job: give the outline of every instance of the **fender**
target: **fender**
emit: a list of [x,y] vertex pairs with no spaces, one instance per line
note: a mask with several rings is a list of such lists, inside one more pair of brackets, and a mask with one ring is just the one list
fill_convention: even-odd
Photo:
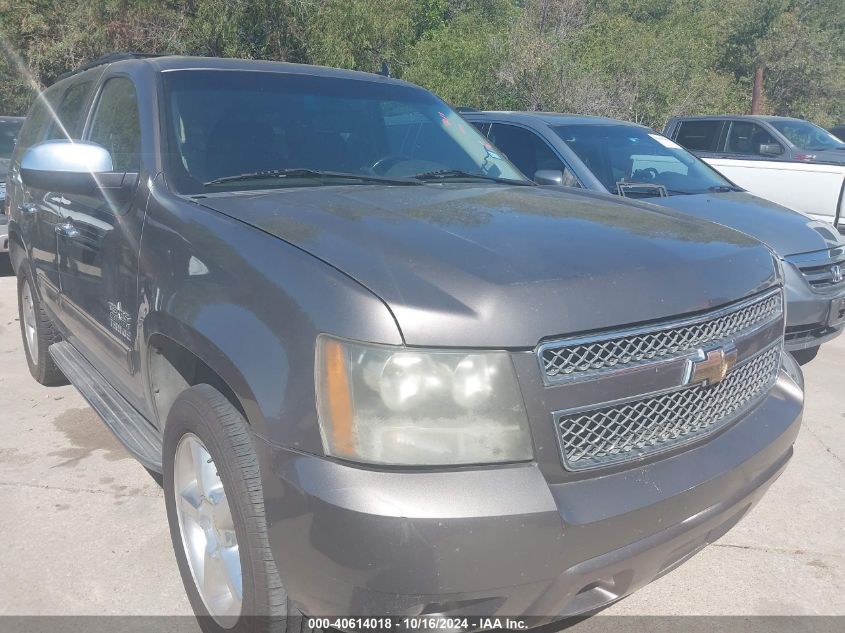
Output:
[[[396,322],[384,302],[360,284],[301,249],[242,222],[167,191],[160,177],[154,182],[140,246],[139,312],[139,360],[146,391],[150,388],[150,339],[160,334],[187,349],[217,374],[235,394],[256,434],[276,445],[322,455],[314,386],[315,342],[320,333],[399,346],[403,341]],[[153,406],[152,393],[148,393],[147,400]]]

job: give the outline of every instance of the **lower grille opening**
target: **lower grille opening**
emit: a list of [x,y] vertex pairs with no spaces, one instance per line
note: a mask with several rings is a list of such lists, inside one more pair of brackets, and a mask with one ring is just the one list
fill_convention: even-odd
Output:
[[822,337],[834,332],[834,328],[830,328],[826,326],[820,327],[814,324],[815,325],[803,326],[794,326],[786,328],[785,337],[785,341],[789,342]]

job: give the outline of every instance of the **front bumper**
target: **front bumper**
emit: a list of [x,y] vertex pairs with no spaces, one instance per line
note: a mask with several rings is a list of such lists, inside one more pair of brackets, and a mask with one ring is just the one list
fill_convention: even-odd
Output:
[[415,470],[374,471],[300,453],[258,440],[270,544],[290,599],[307,615],[411,615],[534,616],[551,619],[588,612],[616,600],[669,571],[731,528],[761,497],[786,466],[800,423],[804,395],[784,370],[768,397],[741,419],[689,450],[630,469],[550,484],[535,463],[455,471]]
[[797,351],[818,346],[839,336],[845,329],[845,321],[836,322],[837,314],[832,314],[833,300],[845,300],[845,287],[831,292],[816,292],[809,285],[801,273],[792,265],[786,263],[784,267],[787,304],[787,319],[785,341],[785,350],[790,351]]

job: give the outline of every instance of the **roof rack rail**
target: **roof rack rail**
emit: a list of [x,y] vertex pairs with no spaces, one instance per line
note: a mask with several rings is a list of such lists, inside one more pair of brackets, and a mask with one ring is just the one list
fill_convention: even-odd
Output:
[[76,74],[80,73],[99,66],[112,63],[119,61],[131,59],[140,59],[158,57],[163,56],[163,54],[136,52],[115,52],[95,59],[84,64],[75,69],[62,74],[56,78],[54,83]]
[[459,106],[455,108],[455,112],[461,113],[468,112],[466,113],[473,112],[479,112],[480,110],[476,108],[472,107],[464,106]]

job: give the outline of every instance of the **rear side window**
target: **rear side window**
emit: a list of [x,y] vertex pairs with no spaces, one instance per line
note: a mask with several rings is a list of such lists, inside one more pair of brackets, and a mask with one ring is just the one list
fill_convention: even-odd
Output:
[[723,121],[684,121],[680,123],[677,135],[675,139],[682,146],[690,150],[697,151],[710,151],[714,152],[718,150],[718,143],[723,125]]
[[726,143],[725,151],[729,153],[744,154],[751,154],[755,155],[760,154],[760,146],[764,144],[778,144],[774,137],[761,126],[751,122],[745,121],[732,121]]
[[127,77],[117,77],[108,80],[103,87],[90,128],[88,140],[101,145],[110,152],[115,171],[136,172],[140,170],[140,156],[141,138],[138,106],[134,84]]
[[49,130],[44,140],[61,139],[78,139],[86,106],[92,87],[92,81],[87,81],[70,86],[66,91],[56,111],[56,118],[52,119]]

